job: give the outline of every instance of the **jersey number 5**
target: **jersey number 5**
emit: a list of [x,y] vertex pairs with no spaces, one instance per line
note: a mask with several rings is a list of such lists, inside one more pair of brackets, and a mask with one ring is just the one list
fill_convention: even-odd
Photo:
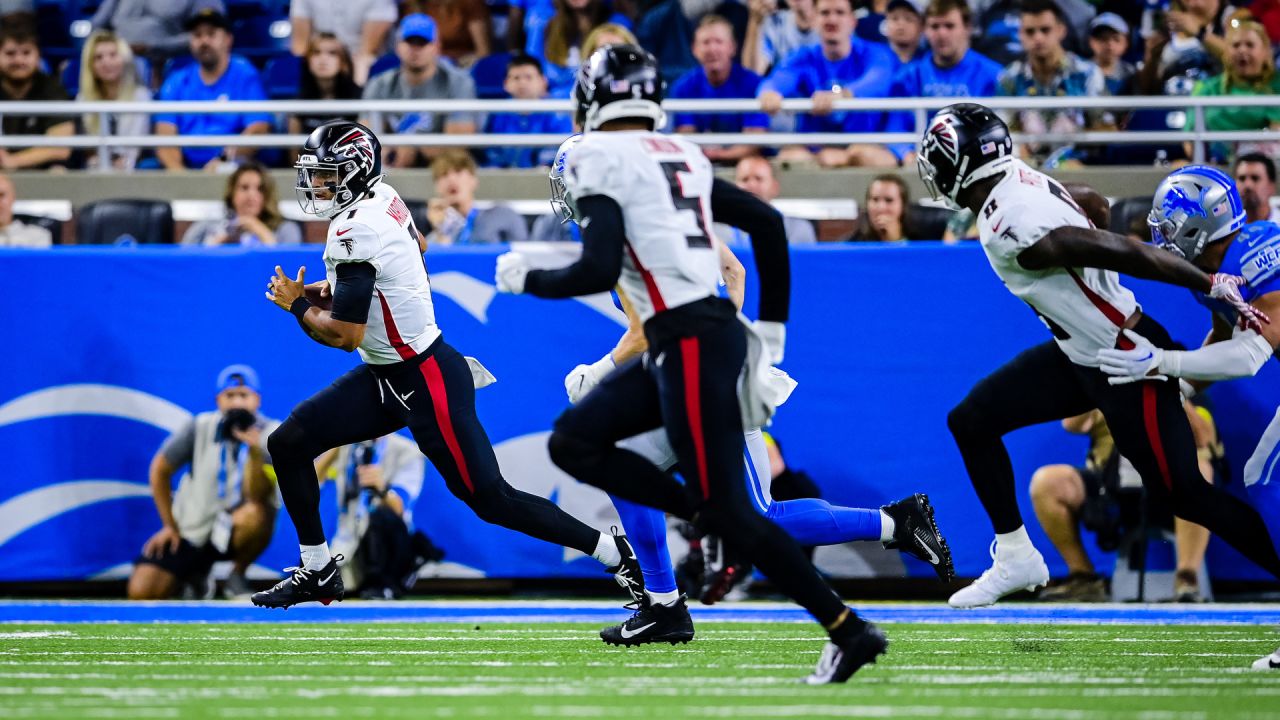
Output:
[[705,230],[709,225],[700,197],[685,197],[680,173],[686,173],[692,170],[686,161],[665,161],[660,163],[666,175],[669,185],[674,206],[678,212],[687,210],[694,213],[696,235],[686,235],[688,246],[692,248],[709,248],[713,245]]

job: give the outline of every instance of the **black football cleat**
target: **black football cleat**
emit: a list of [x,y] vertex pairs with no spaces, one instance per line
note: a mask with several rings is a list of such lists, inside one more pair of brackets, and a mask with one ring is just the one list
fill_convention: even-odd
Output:
[[887,651],[888,640],[878,627],[870,623],[863,623],[862,628],[850,635],[837,640],[834,636],[826,645],[813,673],[806,677],[803,682],[810,685],[844,683],[858,670],[865,665],[876,661],[877,657]]
[[342,601],[344,593],[344,587],[339,566],[344,557],[340,554],[332,557],[329,563],[319,570],[309,570],[299,567],[285,569],[292,574],[268,590],[251,595],[251,602],[256,606],[272,608],[287,608],[300,603],[315,601],[327,606],[334,601]]
[[608,644],[618,646],[632,646],[645,644],[666,642],[672,644],[687,643],[694,638],[694,628],[684,594],[670,607],[646,600],[630,618],[621,624],[606,628],[600,632],[601,639]]
[[632,602],[639,607],[646,603],[646,599],[643,576],[637,556],[625,536],[617,535],[615,527],[614,532],[614,539],[622,559],[618,565],[606,568],[607,572],[611,573],[618,585],[627,591],[631,597]]
[[898,549],[931,565],[941,580],[947,583],[954,578],[954,566],[948,544],[937,528],[932,507],[926,495],[916,494],[880,508],[894,521],[895,527],[892,540],[883,543],[886,549]]

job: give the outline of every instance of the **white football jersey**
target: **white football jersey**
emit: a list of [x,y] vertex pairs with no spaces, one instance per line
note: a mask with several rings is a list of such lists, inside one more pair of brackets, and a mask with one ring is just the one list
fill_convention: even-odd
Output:
[[573,198],[603,195],[615,200],[622,209],[626,234],[626,249],[619,283],[632,301],[642,322],[657,313],[716,295],[720,269],[711,226],[710,202],[713,168],[698,146],[684,138],[646,131],[596,131],[587,134],[568,156],[565,173],[566,187]]
[[374,187],[373,195],[358,202],[333,219],[328,230],[324,255],[328,281],[331,288],[336,288],[336,265],[347,262],[368,262],[375,268],[376,276],[364,337],[358,349],[363,361],[376,365],[388,364],[410,359],[427,349],[441,333],[436,323],[428,276],[408,208],[395,190],[384,181]]
[[1091,223],[1059,182],[1015,159],[1011,169],[995,187],[977,216],[981,244],[992,267],[1012,293],[1029,304],[1049,328],[1063,351],[1075,364],[1097,367],[1096,353],[1101,349],[1115,347],[1123,323],[1138,307],[1132,292],[1120,285],[1116,272],[1094,268],[1051,268],[1043,270],[1028,270],[1019,265],[1016,256],[1053,230],[1063,226],[1092,227]]

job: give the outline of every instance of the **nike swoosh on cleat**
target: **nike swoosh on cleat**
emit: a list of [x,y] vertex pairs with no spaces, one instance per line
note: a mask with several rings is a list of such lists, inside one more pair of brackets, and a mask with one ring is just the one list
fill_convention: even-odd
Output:
[[321,585],[327,584],[334,576],[337,571],[336,569],[330,573],[327,577],[321,580],[318,584]]
[[633,631],[629,631],[625,626],[620,629],[621,636],[625,639],[630,639],[657,624],[654,622],[639,628]]
[[929,557],[930,564],[936,565],[940,564],[941,560],[939,557],[928,545],[925,538],[921,536],[921,531],[917,531],[915,535],[916,539],[920,541],[923,550]]

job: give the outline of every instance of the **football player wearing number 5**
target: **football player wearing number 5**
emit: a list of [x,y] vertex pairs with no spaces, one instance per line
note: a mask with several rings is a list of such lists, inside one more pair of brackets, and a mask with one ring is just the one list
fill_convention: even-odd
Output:
[[[278,266],[268,285],[267,298],[296,317],[304,333],[323,345],[359,352],[364,362],[298,406],[268,439],[283,499],[299,537],[301,562],[282,583],[251,598],[258,606],[285,607],[307,601],[330,602],[344,595],[338,556],[330,556],[319,514],[319,486],[312,461],[326,450],[378,438],[408,426],[421,451],[442,475],[449,490],[484,520],[597,558],[629,588],[639,581],[640,568],[626,540],[600,533],[565,513],[549,500],[514,489],[503,479],[492,447],[474,409],[474,391],[494,380],[473,358],[465,358],[444,341],[436,321],[428,277],[419,246],[420,236],[399,193],[382,179],[380,143],[370,130],[354,122],[334,121],[318,127],[306,140],[298,161],[298,195],[303,211],[331,219],[324,254],[329,292],[308,293],[301,268],[292,280]],[[331,294],[330,310],[313,306],[309,293],[319,302]]]
[[[759,320],[749,333],[731,300],[719,297],[720,258],[711,235],[712,167],[699,148],[684,138],[657,133],[664,121],[661,78],[655,58],[635,45],[615,45],[600,49],[582,66],[575,89],[579,125],[586,134],[567,159],[564,181],[581,217],[583,254],[576,263],[558,270],[532,270],[524,256],[510,252],[497,260],[498,289],[546,298],[565,298],[607,291],[618,285],[634,305],[648,342],[647,352],[616,369],[557,420],[549,445],[552,460],[570,475],[621,498],[693,520],[726,539],[826,628],[831,639],[808,683],[843,682],[884,650],[887,643],[879,629],[857,617],[824,582],[795,541],[754,507],[743,479],[743,429],[763,425],[772,409],[762,377],[782,357],[789,300],[789,261],[781,215],[756,200],[761,229],[750,232],[761,285]],[[642,456],[617,445],[620,440],[664,426],[686,482],[681,484]]]
[[[947,417],[976,492],[995,528],[993,564],[976,582],[952,595],[950,604],[961,608],[988,605],[1011,593],[1044,585],[1050,579],[1043,558],[1030,541],[1018,511],[1013,470],[1001,437],[1018,428],[1077,415],[1096,407],[1104,414],[1120,453],[1132,462],[1150,493],[1168,501],[1177,517],[1202,525],[1272,574],[1280,575],[1280,559],[1261,515],[1243,501],[1203,482],[1192,432],[1184,411],[1177,382],[1160,376],[1129,384],[1112,384],[1100,367],[1099,352],[1105,349],[1132,349],[1131,330],[1158,347],[1173,347],[1167,331],[1139,308],[1132,292],[1120,285],[1117,273],[1166,282],[1198,291],[1234,309],[1242,323],[1257,329],[1268,319],[1243,299],[1238,275],[1211,274],[1175,254],[1095,228],[1061,184],[1014,158],[1008,128],[989,108],[974,104],[958,104],[942,109],[928,124],[917,159],[921,177],[935,198],[976,213],[981,243],[993,269],[1015,296],[1026,302],[1050,330],[1055,340],[1032,347],[980,381]],[[1237,212],[1228,206],[1215,212]]]

